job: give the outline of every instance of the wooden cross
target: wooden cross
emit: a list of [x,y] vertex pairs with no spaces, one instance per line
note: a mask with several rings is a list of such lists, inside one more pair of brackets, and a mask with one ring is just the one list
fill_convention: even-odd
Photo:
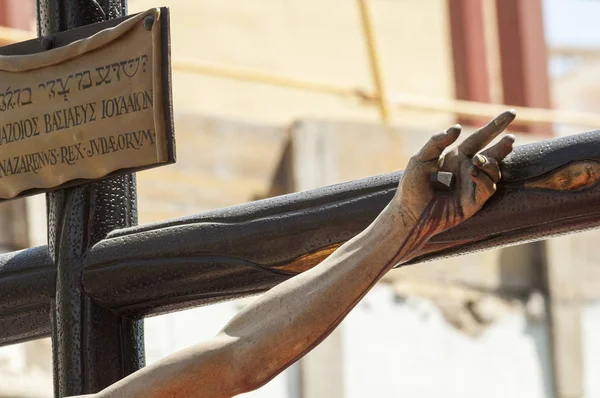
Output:
[[[96,392],[144,366],[142,318],[146,316],[263,292],[283,281],[314,266],[340,245],[364,229],[391,199],[403,173],[394,173],[251,203],[136,228],[137,218],[135,175],[126,173],[81,184],[77,181],[47,193],[48,219],[48,245],[0,256],[0,344],[9,344],[52,335],[56,397]],[[585,134],[517,148],[504,164],[497,193],[474,218],[435,237],[412,263],[539,239],[600,225],[600,189],[596,183],[600,152],[600,131]],[[124,21],[126,10],[123,1],[63,0],[38,0],[38,30],[41,37],[37,42],[2,48],[0,54],[20,54],[24,48],[32,53],[61,47]],[[452,189],[453,175],[435,174],[431,181],[442,191]],[[174,160],[172,142],[166,141],[164,164]],[[65,153],[66,158],[80,156],[75,148]],[[144,18],[143,25],[151,28],[156,21]],[[70,34],[60,35],[56,32],[69,30]],[[79,31],[70,30],[81,26],[87,26]],[[168,35],[168,23],[162,32]],[[166,11],[160,16],[165,23]]]

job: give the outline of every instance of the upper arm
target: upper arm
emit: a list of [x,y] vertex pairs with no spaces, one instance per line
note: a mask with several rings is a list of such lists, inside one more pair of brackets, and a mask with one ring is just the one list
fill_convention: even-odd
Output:
[[93,398],[162,398],[178,396],[191,398],[195,397],[210,398],[228,398],[246,391],[244,378],[240,371],[241,367],[235,355],[235,339],[225,335],[220,335],[210,341],[190,347],[167,357],[154,364],[140,370],[100,392]]

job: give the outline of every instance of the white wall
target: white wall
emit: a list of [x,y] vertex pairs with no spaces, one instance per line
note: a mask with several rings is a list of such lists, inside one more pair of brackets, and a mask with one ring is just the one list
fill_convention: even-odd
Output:
[[586,398],[599,398],[600,396],[600,364],[600,300],[585,307],[582,316],[583,344],[583,353],[584,361],[583,365],[584,371],[584,386],[586,393]]
[[[530,322],[523,313],[515,313],[503,319],[477,338],[467,336],[450,326],[434,305],[420,298],[397,299],[389,285],[377,285],[349,315],[342,325],[343,350],[344,396],[348,398],[434,397],[480,398],[484,392],[487,397],[551,397],[549,347],[546,322]],[[147,355],[150,362],[193,343],[213,336],[241,307],[235,303],[225,303],[146,320]],[[260,390],[246,396],[254,398],[290,398],[289,389],[294,386],[293,374],[284,373]],[[600,332],[600,321],[589,326],[589,335]],[[600,367],[599,355],[589,359],[589,366]],[[596,351],[600,346],[600,339],[596,339]]]
[[491,327],[481,336],[476,338],[468,336],[451,327],[442,316],[437,308],[423,299],[415,298],[397,301],[391,287],[380,285],[351,313],[345,323],[344,333],[346,348],[344,360],[348,398],[371,397],[455,397],[465,398],[522,397],[535,398],[550,397],[550,376],[547,327],[545,323],[530,323],[521,312],[509,315]]
[[[342,323],[344,389],[346,398],[430,397],[461,398],[497,397],[552,398],[552,393],[548,335],[546,321],[530,321],[522,312],[516,312],[502,319],[477,338],[469,337],[450,326],[432,303],[420,298],[401,299],[395,296],[390,285],[377,285]],[[235,301],[146,319],[146,356],[149,364],[164,356],[215,335],[245,302]],[[45,339],[25,345],[21,344],[0,348],[0,396],[29,397],[52,397],[52,381],[49,340]],[[584,371],[586,398],[600,398],[600,380],[597,376],[600,368],[600,300],[587,306],[583,315]],[[297,398],[297,374],[286,371],[258,391],[243,396],[249,398]]]
[[[400,299],[396,297],[391,287],[386,285],[377,285],[351,313],[342,324],[344,386],[345,398],[435,397],[478,398],[484,395],[488,398],[499,397],[552,398],[552,387],[547,322],[528,319],[521,311],[507,316],[478,337],[470,337],[451,327],[433,304],[421,298]],[[150,363],[165,355],[215,335],[242,306],[241,302],[230,302],[148,319],[146,323],[147,358]],[[600,379],[596,376],[600,367],[600,300],[586,307],[583,317],[584,367],[586,398],[600,398]],[[260,398],[293,398],[290,390],[297,386],[294,373],[285,372],[264,387],[243,397]]]

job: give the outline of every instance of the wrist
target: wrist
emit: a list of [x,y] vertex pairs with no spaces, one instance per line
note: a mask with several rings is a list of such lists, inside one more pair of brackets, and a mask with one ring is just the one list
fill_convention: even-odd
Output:
[[392,201],[380,214],[373,224],[374,229],[380,231],[376,239],[380,245],[380,249],[385,251],[388,247],[393,254],[395,265],[409,260],[417,255],[423,247],[435,233],[428,223],[421,215],[415,216],[413,212],[402,206],[397,202]]
[[415,228],[419,221],[420,215],[415,214],[408,206],[396,197],[382,210],[376,222],[381,222],[381,223],[392,232],[399,233],[406,233]]

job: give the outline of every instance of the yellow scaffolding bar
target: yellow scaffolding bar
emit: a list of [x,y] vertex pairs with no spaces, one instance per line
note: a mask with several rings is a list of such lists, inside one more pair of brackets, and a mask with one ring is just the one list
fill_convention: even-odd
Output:
[[[592,113],[550,109],[519,107],[470,101],[426,97],[415,95],[389,95],[380,96],[377,92],[371,93],[361,88],[316,81],[301,79],[248,69],[217,65],[182,59],[173,59],[172,64],[173,69],[178,71],[199,74],[221,78],[245,81],[319,93],[341,97],[358,99],[369,105],[374,103],[379,106],[381,115],[390,115],[389,109],[393,107],[416,110],[452,113],[462,117],[471,118],[477,118],[482,116],[492,118],[509,107],[513,108],[517,111],[519,122],[524,124],[551,123],[600,128],[600,115]],[[22,30],[0,27],[0,42],[12,43],[32,39],[35,33]],[[383,87],[380,73],[374,72],[378,77],[380,83]]]
[[368,52],[371,72],[376,91],[375,97],[378,105],[381,118],[384,123],[389,123],[391,120],[391,107],[387,100],[388,99],[381,66],[379,54],[377,47],[372,20],[368,4],[368,0],[357,0],[360,14],[363,31],[363,35]]
[[248,69],[223,66],[182,59],[173,59],[172,65],[173,70],[198,74],[208,75],[221,78],[251,82],[307,91],[316,92],[342,97],[361,97],[363,93],[359,89],[325,82],[319,82],[301,79]]
[[[391,95],[386,102],[390,106],[406,109],[452,113],[462,117],[475,118],[482,116],[492,118],[508,108],[514,108],[517,112],[520,123],[528,124],[543,123],[555,123],[600,128],[600,116],[593,113],[537,108],[520,107],[498,104],[493,104],[470,101],[436,98],[413,95]],[[368,104],[379,103],[379,97],[374,93],[370,93],[361,88],[300,79],[253,70],[215,65],[188,60],[175,59],[171,62],[174,70],[183,72],[194,73],[221,78],[245,81],[308,91],[348,98],[355,98],[363,101]]]
[[390,99],[391,103],[400,107],[414,110],[433,111],[450,113],[469,118],[478,118],[482,117],[492,118],[509,108],[514,109],[518,116],[519,123],[526,124],[551,123],[600,128],[600,115],[593,113],[551,109],[512,106],[500,104],[494,104],[461,100],[433,98],[414,95],[396,95]]

